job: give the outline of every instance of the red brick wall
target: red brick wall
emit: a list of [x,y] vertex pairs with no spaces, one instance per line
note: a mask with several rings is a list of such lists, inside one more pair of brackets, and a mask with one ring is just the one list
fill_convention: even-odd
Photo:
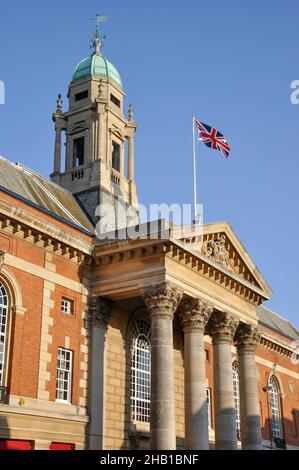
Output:
[[[57,351],[59,347],[65,348],[65,336],[70,337],[70,345],[67,349],[73,350],[73,363],[72,386],[72,404],[78,405],[79,385],[79,381],[82,377],[79,372],[80,352],[80,330],[83,326],[83,322],[81,317],[83,306],[82,307],[81,295],[68,289],[56,285],[56,287],[52,297],[55,304],[55,308],[51,315],[54,320],[54,324],[50,328],[50,333],[53,337],[53,341],[48,350],[52,355],[52,361],[48,370],[51,374],[50,390],[50,400],[55,400],[56,396],[56,385]],[[74,309],[72,315],[62,313],[60,308],[62,296],[74,301]]]
[[[11,316],[12,320],[10,331],[10,345],[8,375],[8,383],[10,394],[25,397],[37,398],[37,393],[40,355],[42,309],[44,281],[42,277],[36,276],[7,265],[9,270],[16,278],[21,290],[23,299],[23,307],[28,310],[24,316],[15,314]],[[48,352],[52,354],[52,360],[49,370],[51,374],[51,380],[49,385],[50,399],[55,400],[56,381],[57,347],[65,347],[65,335],[70,337],[70,348],[73,352],[72,403],[78,404],[79,384],[80,377],[79,372],[81,329],[83,325],[82,314],[83,307],[81,294],[56,284],[55,289],[51,294],[51,298],[54,302],[54,308],[50,314],[54,321],[54,325],[50,327],[49,333],[53,336],[53,342],[48,347]],[[43,248],[0,229],[0,249],[18,258],[44,269],[47,251]],[[78,283],[81,281],[81,274],[80,267],[74,262],[53,253],[51,262],[56,266],[56,273]],[[57,225],[69,232],[78,234],[80,233],[25,204],[18,201],[17,205]],[[70,316],[61,313],[61,297],[65,297],[74,301],[74,314]],[[14,201],[11,197],[1,193],[1,197],[9,201]],[[88,236],[81,235],[87,240],[91,240]]]

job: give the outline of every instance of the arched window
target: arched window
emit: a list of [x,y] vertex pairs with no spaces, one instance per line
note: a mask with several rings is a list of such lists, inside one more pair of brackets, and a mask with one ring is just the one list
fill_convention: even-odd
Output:
[[239,372],[238,365],[234,363],[233,366],[233,387],[234,397],[236,416],[236,418],[237,436],[239,440],[241,436],[241,429],[240,408],[240,398],[239,377]]
[[280,388],[277,380],[273,375],[269,381],[269,393],[271,413],[271,425],[272,437],[275,439],[282,439],[283,437],[281,418],[280,392]]
[[0,281],[0,386],[3,385],[4,381],[5,354],[6,346],[7,335],[8,313],[8,296],[5,288]]
[[150,421],[150,370],[151,366],[150,345],[150,328],[147,322],[141,319],[135,321],[131,337],[131,418],[133,421],[148,422]]

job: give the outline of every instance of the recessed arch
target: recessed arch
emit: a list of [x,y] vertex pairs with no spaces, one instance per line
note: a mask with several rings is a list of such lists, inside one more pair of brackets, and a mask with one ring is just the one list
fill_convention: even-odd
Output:
[[12,313],[17,313],[15,314],[23,315],[26,313],[27,309],[23,307],[23,301],[22,292],[19,284],[17,279],[13,273],[6,267],[8,266],[3,265],[0,272],[0,282],[2,282],[8,294],[10,304]]
[[271,378],[274,377],[277,382],[278,382],[279,388],[280,397],[283,398],[284,398],[284,389],[283,384],[281,379],[277,373],[273,371],[271,371],[268,376],[268,385],[269,383]]
[[2,265],[0,271],[0,329],[0,386],[7,386],[9,365],[9,356],[11,336],[11,332],[14,324],[13,318],[15,314],[22,315],[26,314],[26,310],[23,306],[23,300],[20,286],[14,274],[9,270],[7,266]]
[[130,407],[131,421],[136,422],[149,423],[150,419],[150,401],[151,379],[151,362],[150,339],[150,325],[148,321],[140,316],[134,319],[129,339],[130,349],[130,372],[131,376],[130,381]]
[[280,387],[280,383],[275,373],[269,375],[268,381],[269,393],[270,416],[271,428],[271,436],[275,439],[283,439],[283,432],[282,417],[281,402],[282,392]]

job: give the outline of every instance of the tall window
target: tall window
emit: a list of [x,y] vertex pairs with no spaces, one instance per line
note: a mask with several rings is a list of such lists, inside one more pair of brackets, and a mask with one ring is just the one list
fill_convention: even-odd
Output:
[[209,388],[207,388],[207,403],[208,421],[208,425],[209,429],[212,429],[212,421],[211,404],[211,389]]
[[120,172],[120,145],[117,143],[113,141],[112,142],[112,168],[119,172]]
[[73,140],[73,166],[76,167],[80,166],[84,164],[84,137],[80,137]]
[[241,436],[241,429],[240,408],[240,398],[239,377],[239,370],[237,364],[233,364],[233,387],[234,399],[236,415],[236,418],[237,436],[239,440]]
[[72,368],[72,351],[66,349],[58,348],[57,374],[56,393],[56,401],[71,403],[71,390]]
[[269,381],[269,388],[270,386],[269,394],[270,398],[271,416],[271,423],[272,437],[278,439],[282,439],[283,435],[282,430],[281,417],[280,394],[280,388],[276,378],[272,376]]
[[2,283],[0,281],[0,386],[3,385],[4,381],[5,354],[7,334],[8,312],[8,298],[7,293]]
[[131,418],[133,421],[148,422],[150,421],[150,371],[151,366],[150,351],[150,327],[144,320],[140,319],[135,321],[131,339]]

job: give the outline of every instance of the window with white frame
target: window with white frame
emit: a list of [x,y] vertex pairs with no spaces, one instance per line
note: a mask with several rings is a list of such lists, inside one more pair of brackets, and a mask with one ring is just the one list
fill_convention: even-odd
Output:
[[209,388],[207,388],[207,403],[208,421],[208,425],[209,429],[212,429],[212,418],[211,401],[211,389]]
[[57,370],[56,397],[57,401],[69,403],[71,402],[71,393],[72,371],[72,351],[58,347]]
[[236,416],[236,420],[237,436],[239,440],[241,436],[241,429],[240,408],[240,394],[239,375],[239,371],[238,366],[235,362],[233,365],[233,387],[234,399]]
[[147,322],[142,319],[139,319],[135,321],[131,336],[131,418],[132,420],[146,423],[150,421],[150,385],[151,364],[150,341],[150,328]]
[[0,281],[0,386],[4,384],[4,376],[5,360],[5,356],[7,336],[8,312],[8,298],[6,290]]
[[282,439],[283,436],[281,418],[280,394],[280,388],[277,380],[273,375],[269,381],[269,393],[271,412],[271,424],[272,436],[273,438]]
[[66,314],[70,314],[70,316],[73,312],[73,301],[65,298],[62,298],[61,303],[61,312]]

